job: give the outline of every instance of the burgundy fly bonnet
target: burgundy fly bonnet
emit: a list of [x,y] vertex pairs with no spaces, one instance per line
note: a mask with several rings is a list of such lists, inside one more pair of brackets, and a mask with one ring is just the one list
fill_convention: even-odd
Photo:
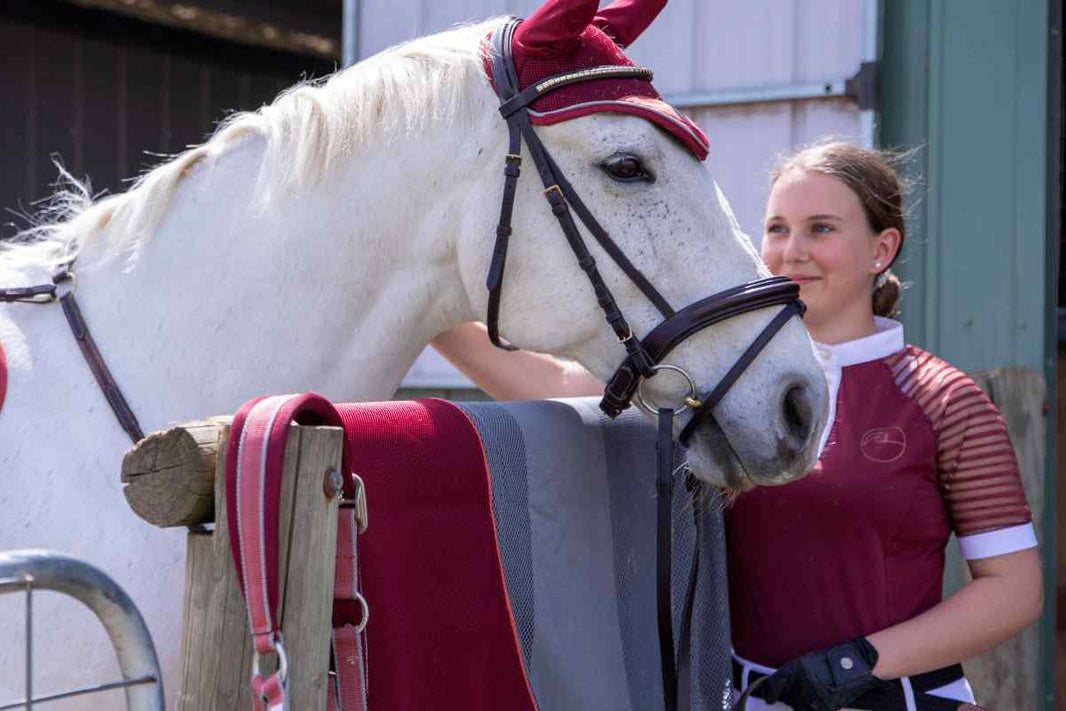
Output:
[[[617,0],[598,12],[598,0],[548,0],[540,8],[518,26],[513,36],[512,55],[521,90],[556,74],[597,67],[634,65],[623,52],[647,27],[665,5],[666,0]],[[609,78],[584,81],[557,89],[533,101],[529,108],[530,121],[535,124],[548,125],[597,112],[625,113],[640,116],[651,121],[674,136],[700,160],[706,159],[709,147],[708,139],[698,126],[663,101],[651,83],[650,78]],[[486,58],[486,71],[491,79],[492,71]]]

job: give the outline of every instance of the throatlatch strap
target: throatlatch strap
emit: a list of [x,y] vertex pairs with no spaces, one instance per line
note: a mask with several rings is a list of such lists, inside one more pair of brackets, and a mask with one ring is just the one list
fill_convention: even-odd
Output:
[[500,216],[496,232],[497,237],[486,283],[489,292],[487,322],[488,335],[493,345],[504,350],[517,350],[514,346],[502,342],[499,337],[498,317],[508,245],[512,231],[511,222],[521,163],[521,135],[517,126],[509,122],[509,152],[505,159],[505,181]]
[[576,82],[609,77],[651,78],[650,70],[634,67],[599,67],[552,76],[520,92],[511,57],[511,40],[517,21],[512,20],[494,34],[491,62],[494,85],[501,104],[500,110],[509,127],[509,151],[500,221],[497,227],[497,239],[487,281],[489,293],[487,320],[490,341],[498,347],[512,350],[499,339],[498,314],[507,247],[512,230],[511,217],[518,175],[518,158],[524,138],[545,188],[545,195],[581,267],[592,283],[597,301],[620,342],[625,345],[630,361],[636,363],[645,377],[653,376],[654,372],[639,340],[634,337],[613,296],[600,274],[569,212],[568,202],[579,206],[579,216],[607,252],[665,316],[674,312],[667,302],[621,252],[576,195],[570,185],[561,175],[532,127],[527,109],[530,102],[551,91]]

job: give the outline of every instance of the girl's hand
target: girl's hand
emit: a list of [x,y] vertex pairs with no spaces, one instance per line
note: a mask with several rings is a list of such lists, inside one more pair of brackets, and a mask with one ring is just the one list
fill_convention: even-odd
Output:
[[878,657],[878,651],[864,638],[860,638],[829,649],[812,652],[787,662],[761,684],[758,695],[771,704],[781,701],[796,709],[815,711],[836,711],[847,706],[863,694],[887,683],[874,676],[872,672]]

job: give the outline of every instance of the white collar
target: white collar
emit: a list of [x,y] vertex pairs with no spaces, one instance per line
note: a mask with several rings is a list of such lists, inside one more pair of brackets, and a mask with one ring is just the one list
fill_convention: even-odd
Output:
[[835,366],[844,367],[885,358],[903,349],[905,345],[902,323],[894,320],[875,316],[875,332],[868,336],[836,344],[828,344],[816,343],[818,350],[827,354]]

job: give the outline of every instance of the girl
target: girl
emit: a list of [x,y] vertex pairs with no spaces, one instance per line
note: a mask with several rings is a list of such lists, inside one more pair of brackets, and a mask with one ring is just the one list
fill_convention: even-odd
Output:
[[[1039,616],[1042,607],[1040,563],[1031,519],[1002,417],[968,376],[927,352],[905,344],[901,324],[894,320],[900,284],[890,269],[905,239],[903,192],[898,176],[880,153],[838,142],[813,146],[784,161],[773,175],[761,253],[771,272],[797,280],[807,307],[805,322],[822,353],[833,405],[819,463],[803,480],[741,494],[726,513],[735,687],[740,691],[755,684],[747,709],[953,710],[975,699],[958,663],[1010,637]],[[434,340],[436,348],[492,396],[507,399],[600,394],[602,386],[578,367],[534,353],[504,354],[489,347],[481,325],[467,324]],[[956,532],[973,580],[946,600],[941,600],[944,551],[950,532]]]

